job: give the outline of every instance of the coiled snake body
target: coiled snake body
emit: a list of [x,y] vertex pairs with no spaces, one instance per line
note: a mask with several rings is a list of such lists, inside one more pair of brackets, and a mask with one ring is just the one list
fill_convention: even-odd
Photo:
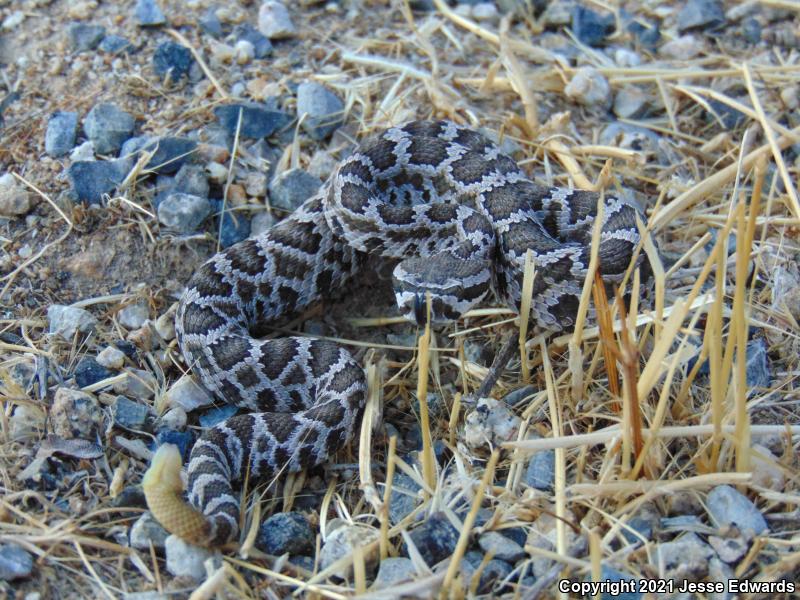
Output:
[[[366,398],[363,369],[344,348],[328,341],[294,337],[259,341],[251,333],[257,326],[301,309],[340,288],[372,255],[401,261],[394,269],[396,300],[403,315],[420,322],[426,313],[426,292],[430,293],[432,318],[436,321],[453,320],[484,298],[492,286],[514,309],[519,307],[525,254],[531,249],[536,267],[531,317],[541,329],[560,330],[573,323],[589,259],[593,223],[597,210],[598,194],[536,185],[497,146],[475,131],[444,121],[418,121],[384,131],[342,162],[320,191],[282,222],[258,237],[246,240],[212,257],[191,279],[180,303],[176,319],[178,342],[187,363],[216,397],[251,411],[231,418],[205,432],[192,450],[188,468],[189,506],[180,498],[181,482],[174,474],[181,461],[174,451],[159,451],[143,482],[151,510],[167,529],[194,543],[213,546],[236,538],[239,527],[239,501],[231,485],[247,475],[252,480],[317,465],[353,438]],[[607,282],[619,279],[626,270],[639,239],[636,223],[637,208],[622,199],[606,197],[599,253],[602,275]]]

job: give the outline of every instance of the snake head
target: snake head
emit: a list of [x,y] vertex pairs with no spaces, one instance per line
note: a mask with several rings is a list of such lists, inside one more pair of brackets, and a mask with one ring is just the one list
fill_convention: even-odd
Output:
[[394,268],[393,279],[396,301],[401,314],[407,319],[421,326],[426,325],[428,312],[428,302],[430,302],[430,319],[432,323],[442,323],[454,321],[483,299],[490,289],[491,271],[485,261],[464,261],[447,252],[429,257],[415,257],[404,260]]

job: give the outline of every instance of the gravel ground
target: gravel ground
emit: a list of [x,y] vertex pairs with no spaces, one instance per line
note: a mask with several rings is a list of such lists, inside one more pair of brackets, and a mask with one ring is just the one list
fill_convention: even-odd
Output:
[[[496,2],[384,1],[277,2],[0,0],[0,400],[0,596],[12,598],[182,598],[202,584],[198,597],[350,597],[554,597],[560,576],[573,582],[650,580],[656,598],[689,598],[670,588],[684,580],[712,584],[734,578],[771,586],[769,597],[796,598],[785,586],[800,579],[799,453],[800,257],[797,181],[800,168],[800,9],[789,0],[638,2],[500,0]],[[361,138],[393,122],[446,117],[492,134],[539,182],[624,193],[641,203],[659,252],[650,252],[657,281],[639,307],[640,324],[617,338],[589,327],[571,351],[568,336],[529,337],[525,366],[518,355],[502,368],[488,400],[472,398],[508,333],[517,335],[519,324],[500,302],[434,333],[427,376],[419,377],[418,331],[395,318],[387,266],[376,265],[334,299],[276,326],[310,335],[344,338],[360,361],[379,374],[374,387],[383,418],[366,450],[354,445],[332,464],[251,493],[242,543],[218,552],[194,548],[167,534],[147,511],[139,484],[155,447],[165,442],[187,451],[201,430],[233,414],[190,380],[174,341],[174,304],[194,270],[216,251],[269,228],[309,197]],[[428,380],[427,411],[419,402],[420,379]],[[638,446],[641,426],[662,431]],[[423,466],[432,455],[438,477],[430,480]],[[728,584],[704,597],[734,597]]]

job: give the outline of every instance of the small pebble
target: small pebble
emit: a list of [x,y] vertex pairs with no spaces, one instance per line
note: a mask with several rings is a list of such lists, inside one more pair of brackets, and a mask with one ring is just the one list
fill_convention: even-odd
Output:
[[26,187],[17,180],[15,176],[9,173],[0,176],[0,215],[6,217],[12,217],[27,214],[34,207],[33,197]]
[[135,15],[140,26],[157,26],[166,24],[166,19],[161,9],[155,0],[137,0],[135,8]]
[[59,387],[56,391],[52,407],[50,411],[50,421],[53,432],[58,436],[65,439],[74,439],[95,440],[101,428],[103,417],[103,412],[95,397],[82,391]]
[[769,388],[771,377],[766,341],[762,338],[757,338],[747,343],[746,350],[746,382],[748,387],[748,391],[752,393],[760,389]]
[[665,43],[660,47],[659,52],[666,57],[682,61],[689,60],[698,56],[704,49],[704,45],[703,41],[693,35],[683,35],[683,36],[673,39]]
[[256,547],[268,554],[279,556],[287,553],[296,555],[313,550],[315,537],[307,518],[303,514],[296,512],[288,512],[286,513],[277,513],[269,517],[261,524],[256,541]]
[[193,156],[196,151],[198,146],[196,141],[187,138],[166,136],[147,141],[149,142],[143,148],[150,152],[156,150],[148,163],[147,168],[159,174],[171,174],[176,172],[188,162],[192,160]]
[[493,445],[508,441],[515,440],[522,420],[512,412],[503,402],[490,398],[481,398],[478,402],[476,408],[466,416],[464,431],[464,441],[470,448],[479,448],[488,444]]
[[209,197],[210,187],[204,170],[201,166],[192,164],[183,164],[175,175],[171,191],[176,192],[180,192],[205,198]]
[[[513,569],[511,565],[504,561],[494,558],[487,562],[481,573],[477,588],[478,593],[486,594],[491,592],[493,584],[497,581],[501,581],[510,575]],[[483,561],[484,555],[480,552],[476,550],[471,550],[464,555],[461,565],[461,571],[465,587],[468,588],[472,585],[472,579],[474,575],[480,567]]]
[[114,384],[113,388],[116,393],[139,399],[147,399],[152,398],[158,387],[155,377],[148,371],[137,369],[126,369],[127,377],[121,379],[121,381]]
[[252,43],[247,40],[239,40],[236,44],[234,48],[236,62],[241,65],[249,64],[255,58],[255,48]]
[[303,82],[297,88],[297,112],[298,118],[305,116],[301,125],[313,140],[322,140],[327,138],[343,123],[344,115],[344,104],[338,96],[326,87],[315,82]]
[[219,407],[210,409],[202,414],[199,418],[200,425],[205,428],[210,428],[224,421],[234,415],[238,412],[238,407],[234,405],[224,405]]
[[98,362],[95,358],[87,356],[81,359],[76,366],[73,373],[76,384],[81,388],[88,386],[111,377],[112,373]]
[[543,450],[533,454],[527,466],[524,480],[525,484],[536,489],[544,491],[552,491],[554,486],[555,478],[555,450]]
[[136,302],[123,307],[117,314],[117,319],[122,326],[129,330],[136,329],[142,326],[149,317],[149,308],[145,302]]
[[723,528],[733,525],[749,539],[768,531],[768,526],[762,514],[748,498],[729,485],[719,485],[710,491],[707,498],[707,509],[712,522],[716,527]]
[[88,139],[72,149],[69,156],[69,159],[74,162],[81,161],[95,161],[94,148],[94,144]]
[[626,68],[636,67],[642,65],[642,58],[636,52],[623,48],[617,48],[614,52],[614,61],[619,67]]
[[420,526],[414,529],[410,534],[412,541],[429,567],[433,566],[451,555],[455,549],[459,536],[458,532],[443,512],[432,513]]
[[41,410],[25,405],[17,405],[9,420],[9,433],[11,441],[29,441],[41,439],[41,435],[45,428],[45,415]]
[[112,346],[106,346],[97,356],[97,361],[100,365],[109,369],[120,369],[124,365],[125,355],[122,351]]
[[168,406],[178,406],[182,408],[187,412],[213,404],[214,399],[204,388],[197,384],[191,376],[185,375],[176,381],[166,393],[164,398]]
[[224,36],[224,31],[223,26],[217,14],[217,8],[214,6],[210,6],[199,20],[199,25],[203,30],[214,38],[220,38]]
[[84,23],[73,23],[69,28],[69,35],[73,51],[84,52],[92,50],[98,46],[105,35],[105,28],[99,25],[88,24]]
[[24,22],[25,18],[25,12],[18,10],[12,12],[5,17],[2,23],[2,28],[7,31],[10,31],[14,29]]
[[77,332],[88,333],[94,330],[97,324],[97,321],[92,314],[83,309],[69,306],[59,305],[53,305],[48,308],[47,314],[49,325],[49,334],[58,335],[71,342]]
[[580,41],[590,46],[599,46],[604,42],[608,34],[613,33],[615,22],[614,17],[610,14],[602,15],[590,9],[579,4],[576,4],[572,12],[572,30]]
[[110,154],[118,152],[125,141],[131,137],[135,126],[135,118],[129,113],[122,110],[112,103],[101,103],[94,106],[89,112],[83,122],[83,128],[88,138],[93,142],[95,151],[99,154]]
[[175,317],[172,312],[168,312],[159,316],[154,323],[154,327],[159,336],[163,340],[168,342],[176,338],[175,327]]
[[750,458],[753,484],[779,492],[784,490],[785,478],[784,471],[779,462],[778,458],[767,448],[761,445],[755,444],[751,448],[751,453]]
[[34,561],[32,555],[17,544],[9,543],[7,544],[0,544],[0,579],[6,581],[10,581],[27,578],[32,574]]
[[498,21],[500,16],[497,8],[493,2],[480,2],[472,6],[472,16],[476,21],[493,22]]
[[173,193],[160,203],[157,210],[159,223],[180,233],[190,233],[197,230],[202,223],[211,212],[211,206],[208,199],[184,193]]
[[153,64],[155,72],[159,77],[163,78],[169,76],[171,81],[176,82],[184,77],[188,77],[193,64],[195,61],[189,49],[179,44],[170,41],[166,41],[159,44],[154,53],[153,58]]
[[601,144],[616,146],[621,148],[649,154],[655,154],[659,152],[660,142],[659,135],[649,129],[626,123],[613,122],[604,128],[600,135],[600,140]]
[[118,396],[115,401],[113,408],[113,417],[115,425],[128,429],[136,431],[141,431],[145,429],[150,416],[150,412],[147,406],[131,400],[123,396]]
[[376,589],[386,588],[404,582],[413,580],[417,577],[417,573],[413,563],[409,558],[401,557],[390,557],[381,561],[378,570],[374,583]]
[[564,93],[569,97],[581,104],[590,107],[596,106],[606,108],[610,105],[612,97],[611,90],[608,81],[598,70],[593,67],[580,67],[575,73],[570,81],[564,89]]
[[695,581],[703,579],[708,572],[708,560],[714,555],[714,551],[695,533],[687,533],[674,541],[657,544],[652,560],[654,565],[663,565],[665,570],[665,576],[674,579],[687,579]]
[[721,560],[729,564],[733,564],[739,561],[744,556],[748,549],[749,545],[747,541],[740,535],[732,537],[722,537],[712,535],[708,537],[708,542],[715,551]]
[[761,42],[762,36],[762,27],[760,22],[756,18],[750,17],[743,20],[741,24],[742,35],[750,44],[757,44]]
[[259,30],[248,23],[244,23],[234,28],[233,35],[238,42],[245,41],[250,43],[253,47],[253,54],[256,59],[261,59],[270,55],[273,50],[273,46],[269,39],[260,32]]
[[[363,547],[377,539],[379,535],[378,530],[367,525],[359,524],[345,524],[336,529],[328,535],[320,551],[319,557],[321,570],[327,569],[331,565],[343,557],[352,555],[353,549],[357,546]],[[330,574],[344,578],[350,574],[352,566],[336,570]],[[365,556],[368,568],[375,559],[374,555]]]
[[151,544],[157,550],[164,550],[166,540],[170,535],[153,516],[149,511],[142,514],[134,523],[131,527],[129,535],[129,539],[131,547],[144,551],[149,552]]
[[195,441],[195,435],[190,431],[178,431],[162,429],[157,434],[153,450],[157,449],[158,445],[171,444],[177,447],[184,462],[188,460],[190,451]]
[[642,117],[648,112],[650,99],[648,94],[642,89],[636,86],[626,86],[617,92],[614,98],[613,107],[613,111],[616,116],[622,119],[637,119]]
[[176,535],[169,535],[165,541],[166,566],[169,573],[177,577],[187,577],[198,581],[205,578],[206,572],[204,564],[207,559],[218,556],[218,554],[211,550],[188,544]]
[[277,39],[283,39],[293,37],[297,34],[297,30],[291,18],[287,9],[281,2],[273,1],[266,1],[260,6],[258,17],[258,29],[263,35],[272,40]]
[[717,28],[725,22],[725,18],[722,3],[717,0],[689,0],[678,13],[678,18],[677,23],[679,32],[682,33],[688,30],[697,29],[705,30]]
[[99,45],[98,50],[108,54],[115,55],[133,52],[133,46],[127,38],[114,34],[110,34],[105,36]]
[[[617,570],[602,563],[601,568],[600,581],[618,582],[622,581],[631,582],[627,584],[631,591],[627,591],[616,594],[612,594],[605,592],[599,595],[601,600],[640,600],[642,595],[637,588],[639,580],[631,575]],[[590,581],[592,578],[587,576],[586,581]]]
[[47,154],[53,157],[59,157],[67,155],[74,146],[77,134],[78,116],[77,112],[56,112],[49,119],[45,137],[45,150]]
[[525,557],[526,553],[523,547],[508,537],[496,531],[489,531],[480,535],[478,542],[482,550],[487,553],[494,550],[494,557],[501,560],[513,563]]
[[272,206],[291,212],[297,208],[306,200],[315,194],[320,188],[322,181],[299,168],[294,168],[283,172],[276,176],[270,184],[269,189],[270,202]]
[[123,181],[128,172],[126,161],[117,160],[113,161],[99,161],[97,160],[72,162],[67,171],[73,190],[78,201],[94,204],[99,204],[105,195],[110,193]]
[[177,431],[181,431],[185,429],[188,419],[186,412],[183,408],[177,406],[167,411],[165,414],[160,417],[159,422],[160,427]]
[[[265,104],[252,102],[221,105],[213,109],[214,113],[222,127],[232,136],[236,135],[238,125],[240,137],[255,139],[268,137],[291,122],[291,117],[285,113],[268,108]],[[239,126],[240,114],[241,112],[241,125]]]

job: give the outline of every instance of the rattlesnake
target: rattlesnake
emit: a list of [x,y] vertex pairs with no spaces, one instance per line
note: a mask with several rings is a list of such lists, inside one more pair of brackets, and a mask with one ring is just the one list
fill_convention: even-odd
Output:
[[[531,250],[536,265],[531,317],[540,329],[559,330],[572,326],[589,260],[593,224],[599,198],[596,193],[535,185],[516,164],[483,135],[448,121],[417,121],[383,131],[341,163],[319,192],[278,225],[209,259],[190,280],[175,317],[178,342],[187,363],[216,397],[249,410],[207,430],[193,448],[188,468],[189,507],[181,498],[180,458],[175,450],[159,450],[144,481],[149,507],[166,528],[193,543],[216,546],[237,537],[239,528],[239,501],[231,484],[246,477],[255,480],[320,464],[352,438],[365,402],[364,372],[347,350],[329,341],[297,337],[257,341],[252,334],[256,328],[326,297],[339,288],[372,257],[401,260],[394,270],[396,297],[402,315],[419,322],[427,315],[426,295],[429,291],[432,321],[454,320],[484,298],[491,288],[512,307],[519,308],[526,251]],[[635,205],[617,197],[606,197],[599,252],[600,269],[606,282],[619,281],[627,268],[639,239]]]

